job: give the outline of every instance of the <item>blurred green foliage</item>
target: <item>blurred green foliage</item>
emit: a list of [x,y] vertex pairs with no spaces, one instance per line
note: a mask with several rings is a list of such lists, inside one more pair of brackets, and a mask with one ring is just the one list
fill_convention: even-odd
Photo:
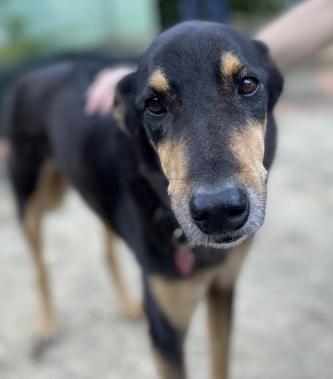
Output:
[[18,60],[27,56],[32,56],[38,53],[47,47],[50,43],[50,38],[27,38],[25,31],[25,23],[23,19],[19,18],[15,18],[8,20],[4,25],[7,42],[3,47],[0,47],[0,59],[6,61]]
[[[31,38],[27,37],[26,29],[28,25],[24,17],[22,16],[13,15],[9,16],[6,12],[0,12],[0,32],[3,37],[2,45],[0,45],[0,59],[2,62],[13,61],[23,58],[29,55],[33,56],[41,51],[50,43],[50,39],[45,36],[41,38]],[[11,0],[0,0],[0,8],[10,1]]]
[[0,0],[0,56],[1,64],[14,61],[21,61],[24,57],[31,58],[39,54],[47,55],[64,51],[93,50],[101,48],[113,48],[115,53],[138,52],[147,46],[159,29],[158,15],[156,13],[157,0],[136,0],[137,10],[133,12],[133,0],[79,0],[80,8],[78,12],[77,1],[57,0]]
[[[18,13],[11,13],[6,11],[7,5],[11,4],[12,0],[0,0],[0,60],[4,63],[19,60],[27,56],[33,56],[43,51],[54,44],[55,40],[55,36],[42,34],[38,35],[26,32],[31,26],[24,12]],[[243,15],[241,24],[248,22],[253,24],[252,18],[246,16],[257,16],[264,15],[265,17],[281,10],[284,6],[286,0],[230,0],[234,11]],[[162,29],[170,26],[178,22],[177,5],[178,0],[159,0],[160,12],[160,17]]]

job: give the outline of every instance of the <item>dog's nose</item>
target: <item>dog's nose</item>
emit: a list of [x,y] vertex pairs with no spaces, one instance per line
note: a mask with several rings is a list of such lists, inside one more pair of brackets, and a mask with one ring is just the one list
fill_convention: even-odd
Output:
[[194,193],[190,201],[190,211],[193,219],[202,232],[209,235],[216,234],[220,234],[227,231],[235,231],[241,228],[247,221],[249,214],[249,200],[246,191],[242,188],[235,184],[228,184],[222,188],[212,191],[201,189]]

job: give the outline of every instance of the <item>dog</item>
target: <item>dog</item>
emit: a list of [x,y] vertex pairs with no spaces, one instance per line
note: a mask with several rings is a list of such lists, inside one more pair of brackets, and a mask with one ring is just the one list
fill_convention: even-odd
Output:
[[271,60],[266,46],[224,25],[206,22],[192,21],[177,25],[159,35],[140,59],[137,70],[121,80],[117,87],[113,109],[109,118],[85,116],[84,110],[84,93],[96,74],[91,67],[64,63],[33,72],[18,80],[12,89],[8,121],[11,144],[9,170],[23,226],[34,252],[42,298],[44,331],[53,330],[55,322],[47,284],[47,276],[40,249],[39,228],[41,217],[61,196],[64,180],[69,181],[104,222],[112,240],[119,237],[130,247],[142,269],[144,306],[149,325],[153,354],[160,379],[184,379],[186,375],[183,346],[191,317],[201,299],[207,301],[213,379],[226,379],[228,375],[229,350],[234,286],[254,236],[263,223],[265,214],[268,171],[272,164],[276,145],[276,127],[273,116],[273,109],[282,91],[283,78]]

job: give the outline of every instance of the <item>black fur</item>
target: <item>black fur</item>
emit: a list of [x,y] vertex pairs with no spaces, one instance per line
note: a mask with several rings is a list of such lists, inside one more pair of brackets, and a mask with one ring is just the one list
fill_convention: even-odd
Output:
[[[267,50],[261,43],[253,42],[229,28],[216,24],[192,22],[176,27],[158,37],[141,59],[138,70],[121,81],[118,87],[119,100],[125,103],[125,122],[128,133],[120,129],[114,118],[88,117],[84,114],[85,91],[98,70],[89,65],[65,63],[37,70],[20,78],[11,89],[11,110],[9,119],[9,132],[11,143],[10,172],[21,215],[23,215],[26,202],[34,191],[41,167],[46,160],[55,159],[61,171],[106,224],[116,231],[131,247],[142,268],[144,278],[154,273],[167,278],[181,278],[173,259],[175,246],[172,236],[174,231],[179,225],[170,206],[167,190],[168,182],[161,169],[158,157],[154,148],[167,139],[175,141],[186,138],[189,148],[189,177],[196,182],[213,183],[216,177],[230,176],[237,168],[228,145],[230,136],[250,119],[261,121],[268,112],[268,121],[264,165],[269,169],[273,160],[276,142],[276,131],[272,110],[282,88],[282,78],[268,56]],[[219,61],[223,51],[232,51],[242,59],[251,75],[256,75],[262,84],[260,91],[255,97],[246,99],[232,98],[220,80]],[[154,343],[169,360],[179,363],[181,359],[181,338],[164,317],[150,291],[146,288],[146,304]],[[148,77],[157,67],[161,67],[168,78],[182,110],[178,114],[175,106],[165,118],[153,119],[145,109],[145,100],[151,91],[147,84]],[[223,262],[224,254],[215,255],[211,250],[196,249],[197,262],[194,272]]]

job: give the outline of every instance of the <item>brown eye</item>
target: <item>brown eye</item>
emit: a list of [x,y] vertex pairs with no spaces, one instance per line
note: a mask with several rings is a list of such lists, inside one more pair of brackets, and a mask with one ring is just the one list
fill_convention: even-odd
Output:
[[166,113],[166,109],[161,102],[157,97],[153,97],[147,100],[146,101],[145,105],[149,112],[154,115],[162,115]]
[[256,78],[250,77],[246,77],[241,80],[241,81],[238,88],[238,94],[248,96],[252,95],[255,93],[258,86],[258,81]]

